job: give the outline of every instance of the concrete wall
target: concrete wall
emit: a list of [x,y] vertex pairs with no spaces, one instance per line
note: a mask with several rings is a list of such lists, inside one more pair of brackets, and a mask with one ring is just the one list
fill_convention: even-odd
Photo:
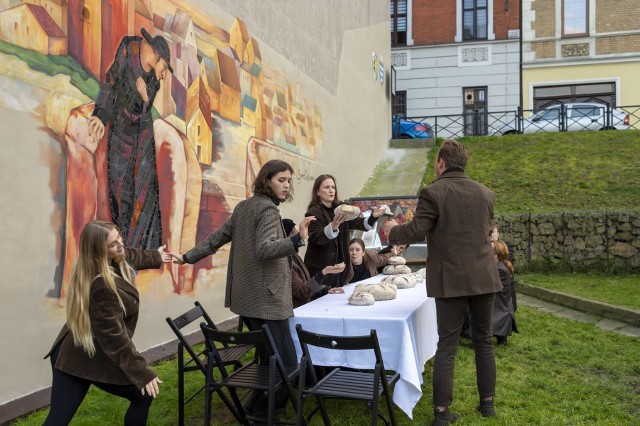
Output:
[[640,270],[640,211],[604,211],[497,215],[497,221],[502,239],[511,245],[516,262],[516,268],[546,268],[551,269],[556,265],[585,270],[592,268],[617,268],[625,270]]
[[[312,117],[306,134],[314,133],[314,146],[309,138],[297,140],[295,146],[278,146],[272,141],[262,141],[258,155],[261,161],[276,157],[291,161],[296,169],[294,202],[282,206],[282,215],[298,221],[304,216],[314,178],[321,173],[335,174],[342,199],[356,195],[385,151],[390,136],[389,43],[389,2],[380,0],[326,1],[198,1],[154,1],[152,13],[162,17],[175,14],[178,6],[191,16],[199,32],[198,53],[207,57],[218,49],[229,53],[227,34],[237,17],[245,23],[250,34],[259,43],[266,84],[279,84],[305,114]],[[59,295],[66,266],[64,256],[68,245],[70,204],[67,151],[73,141],[67,129],[71,110],[81,122],[83,105],[90,104],[96,95],[76,88],[65,74],[50,75],[30,69],[26,58],[0,53],[0,131],[4,142],[0,159],[0,179],[3,183],[0,200],[2,247],[4,254],[0,263],[3,273],[4,306],[1,312],[0,340],[4,349],[0,354],[0,423],[12,414],[7,407],[35,407],[28,397],[51,385],[50,363],[42,359],[66,318]],[[134,341],[141,352],[174,339],[163,318],[177,315],[193,305],[194,300],[200,300],[217,322],[233,316],[223,305],[227,250],[221,250],[194,276],[189,291],[177,284],[177,274],[185,274],[172,267],[139,275],[138,283],[141,294],[141,313]],[[219,158],[210,166],[202,166],[202,182],[193,182],[193,172],[186,181],[187,192],[196,194],[191,215],[205,207],[199,200],[219,200],[220,211],[206,216],[215,222],[206,224],[214,230],[221,225],[220,215],[228,215],[250,187],[249,152],[256,128],[236,123],[214,113],[220,145],[213,144]],[[189,155],[190,140],[175,130],[181,127],[179,116],[164,117],[163,129],[169,129]],[[384,83],[371,73],[372,52],[386,59]],[[88,168],[101,161],[80,144],[74,147],[89,157]],[[154,27],[154,34],[172,35]],[[99,212],[105,209],[93,195]],[[82,197],[76,199],[76,205],[83,206]],[[86,182],[96,181],[95,172]]]

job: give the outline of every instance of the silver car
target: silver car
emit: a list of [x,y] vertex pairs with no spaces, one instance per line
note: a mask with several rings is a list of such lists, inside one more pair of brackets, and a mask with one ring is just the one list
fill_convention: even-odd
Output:
[[504,135],[518,133],[555,132],[564,131],[601,130],[608,129],[627,130],[629,126],[629,115],[615,109],[610,109],[608,114],[606,105],[597,103],[570,103],[561,105],[555,105],[539,111],[528,118],[523,118],[519,132],[516,121],[506,124],[494,131],[493,135]]

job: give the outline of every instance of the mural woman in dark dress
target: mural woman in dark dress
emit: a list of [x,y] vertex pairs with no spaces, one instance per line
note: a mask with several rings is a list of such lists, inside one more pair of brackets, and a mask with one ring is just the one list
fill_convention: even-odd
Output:
[[107,169],[109,202],[112,221],[120,228],[125,246],[144,249],[157,248],[161,245],[162,235],[160,216],[158,184],[152,114],[153,103],[167,70],[173,72],[170,63],[170,52],[166,40],[161,36],[152,37],[146,30],[142,29],[143,38],[136,36],[124,37],[98,94],[93,115],[89,121],[90,134],[99,141],[104,134],[106,125],[109,125],[107,156]]

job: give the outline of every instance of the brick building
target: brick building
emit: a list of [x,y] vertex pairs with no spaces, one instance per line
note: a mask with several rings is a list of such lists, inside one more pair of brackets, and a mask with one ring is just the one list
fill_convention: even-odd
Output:
[[628,106],[640,104],[640,83],[637,76],[640,71],[640,24],[636,14],[638,2],[633,0],[523,0],[523,58],[522,62],[523,84],[523,105],[525,109],[540,109],[555,103],[590,101],[607,103],[613,106]]
[[511,110],[515,110],[520,102],[520,61],[519,0],[391,0],[391,18],[392,64],[396,72],[394,104],[394,113],[408,117],[426,117],[431,124],[437,115],[458,115],[447,127],[446,131],[437,136],[455,136],[488,134],[487,113]]

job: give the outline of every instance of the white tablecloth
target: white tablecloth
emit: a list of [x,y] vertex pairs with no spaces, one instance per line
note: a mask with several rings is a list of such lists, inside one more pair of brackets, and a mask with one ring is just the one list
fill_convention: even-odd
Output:
[[[344,286],[345,294],[329,294],[294,310],[295,315],[289,322],[298,356],[302,356],[295,329],[296,324],[301,324],[303,329],[323,334],[348,336],[369,334],[371,329],[376,329],[381,350],[386,369],[400,372],[400,380],[396,383],[393,393],[393,401],[411,418],[413,409],[421,397],[422,375],[426,361],[435,355],[438,340],[435,301],[427,296],[424,282],[411,289],[398,289],[397,298],[389,301],[377,301],[372,306],[356,306],[348,304],[348,299],[357,284],[379,282],[384,276],[379,275],[357,283]],[[337,365],[354,368],[371,368],[375,363],[374,351],[339,351],[313,347],[311,355],[315,365]]]

